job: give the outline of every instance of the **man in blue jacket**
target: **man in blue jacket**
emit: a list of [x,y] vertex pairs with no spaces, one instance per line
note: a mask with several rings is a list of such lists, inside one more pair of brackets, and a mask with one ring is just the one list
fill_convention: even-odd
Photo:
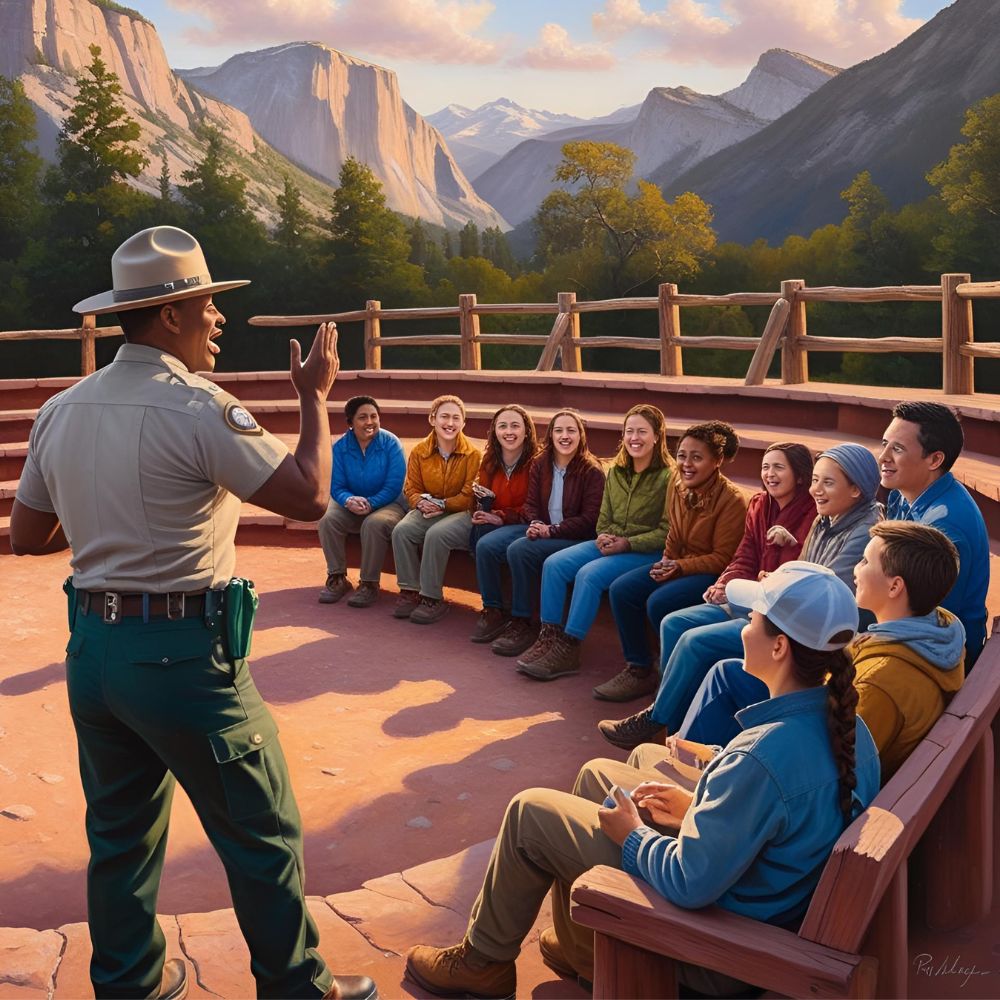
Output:
[[949,472],[964,447],[964,436],[957,414],[942,404],[926,402],[901,402],[895,406],[878,455],[882,485],[889,490],[886,520],[914,521],[937,528],[951,540],[958,551],[960,564],[958,580],[940,605],[960,618],[966,633],[966,671],[972,668],[986,640],[986,596],[989,584],[989,540],[983,516],[968,490]]

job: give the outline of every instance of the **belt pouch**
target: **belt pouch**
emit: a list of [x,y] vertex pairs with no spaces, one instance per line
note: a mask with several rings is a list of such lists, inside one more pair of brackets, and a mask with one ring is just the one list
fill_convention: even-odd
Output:
[[66,595],[67,601],[67,606],[68,626],[71,634],[75,625],[75,620],[77,612],[77,602],[76,593],[72,577],[67,577],[63,584],[63,590]]
[[227,643],[230,655],[234,660],[246,658],[250,653],[254,620],[259,602],[254,586],[253,581],[241,578],[232,578],[225,589],[225,614]]

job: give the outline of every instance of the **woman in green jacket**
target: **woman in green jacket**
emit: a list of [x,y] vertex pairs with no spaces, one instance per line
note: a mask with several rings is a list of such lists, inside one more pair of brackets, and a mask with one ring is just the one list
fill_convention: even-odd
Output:
[[[608,474],[594,541],[586,541],[555,553],[544,562],[541,589],[541,631],[535,644],[517,661],[517,670],[540,681],[579,672],[579,646],[595,619],[602,595],[621,574],[640,567],[649,568],[659,558],[667,533],[666,490],[674,465],[667,449],[664,414],[654,406],[643,404],[631,408],[625,417],[621,447]],[[563,617],[567,588],[572,584],[574,590],[564,626]]]

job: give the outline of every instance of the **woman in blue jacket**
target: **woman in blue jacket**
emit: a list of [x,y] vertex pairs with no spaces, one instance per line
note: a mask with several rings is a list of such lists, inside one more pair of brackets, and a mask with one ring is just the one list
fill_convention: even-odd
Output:
[[[854,666],[843,650],[857,629],[858,613],[850,588],[824,567],[780,568],[763,581],[733,580],[727,586],[728,599],[753,610],[743,634],[744,669],[764,682],[771,697],[740,712],[742,732],[714,757],[708,754],[693,792],[667,782],[654,765],[670,759],[671,748],[644,744],[626,763],[594,760],[581,771],[573,794],[544,789],[522,791],[510,804],[463,941],[447,949],[418,946],[408,953],[406,976],[435,995],[512,996],[516,991],[515,959],[551,887],[554,927],[541,931],[539,945],[544,962],[563,975],[592,979],[594,932],[570,920],[570,888],[574,880],[596,864],[620,867],[646,882],[677,906],[695,908],[713,904],[741,915],[785,927],[798,926],[837,838],[878,793],[880,764],[872,736],[855,712]],[[707,996],[739,993],[747,985],[704,968],[683,964],[677,970],[682,984]]]
[[393,528],[409,509],[402,492],[406,465],[402,445],[396,436],[380,427],[380,407],[371,396],[354,396],[343,407],[348,429],[334,444],[332,450],[331,499],[326,513],[317,526],[327,565],[327,581],[319,596],[319,603],[336,603],[354,589],[346,574],[346,535],[359,533],[362,550],[359,589],[346,602],[353,607],[368,607],[377,601],[381,573]]

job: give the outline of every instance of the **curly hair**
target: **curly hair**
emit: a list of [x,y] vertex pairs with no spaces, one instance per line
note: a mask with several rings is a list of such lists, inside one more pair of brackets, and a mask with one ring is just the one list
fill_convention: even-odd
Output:
[[464,403],[459,396],[451,394],[447,394],[436,397],[431,403],[429,410],[429,420],[433,420],[436,413],[441,406],[449,403],[457,406],[461,413],[463,421],[466,419],[466,408]]
[[740,444],[739,437],[731,425],[723,421],[714,420],[689,426],[681,436],[681,441],[688,436],[706,445],[716,460],[731,461],[737,454]]
[[539,461],[554,462],[556,453],[553,441],[553,429],[557,420],[563,416],[568,416],[576,423],[580,436],[580,441],[575,454],[567,466],[567,474],[589,467],[601,468],[601,462],[591,451],[588,445],[585,420],[578,410],[570,408],[563,408],[555,413],[549,421],[544,438],[539,456]]
[[654,431],[655,439],[651,460],[650,468],[672,467],[674,463],[667,446],[666,418],[660,409],[650,404],[637,404],[626,413],[623,420],[623,434],[622,441],[612,463],[627,469],[630,473],[634,471],[633,461],[624,444],[624,427],[630,417],[639,416],[648,422]]
[[515,466],[515,471],[531,461],[536,455],[539,449],[536,429],[532,419],[523,407],[518,404],[510,403],[501,407],[493,414],[482,456],[479,473],[477,477],[480,482],[490,480],[500,466],[502,452],[502,448],[496,433],[496,423],[502,413],[510,411],[517,413],[522,419],[525,429],[525,437],[521,454]]
[[[857,784],[855,767],[856,711],[858,696],[854,683],[856,673],[853,661],[844,649],[821,651],[806,646],[789,636],[763,615],[764,631],[770,636],[784,635],[788,641],[793,662],[793,674],[796,680],[805,687],[816,687],[825,682],[827,690],[828,724],[832,752],[838,775],[839,804],[846,826],[852,819],[853,792]],[[846,643],[851,635],[846,634],[842,637]]]

